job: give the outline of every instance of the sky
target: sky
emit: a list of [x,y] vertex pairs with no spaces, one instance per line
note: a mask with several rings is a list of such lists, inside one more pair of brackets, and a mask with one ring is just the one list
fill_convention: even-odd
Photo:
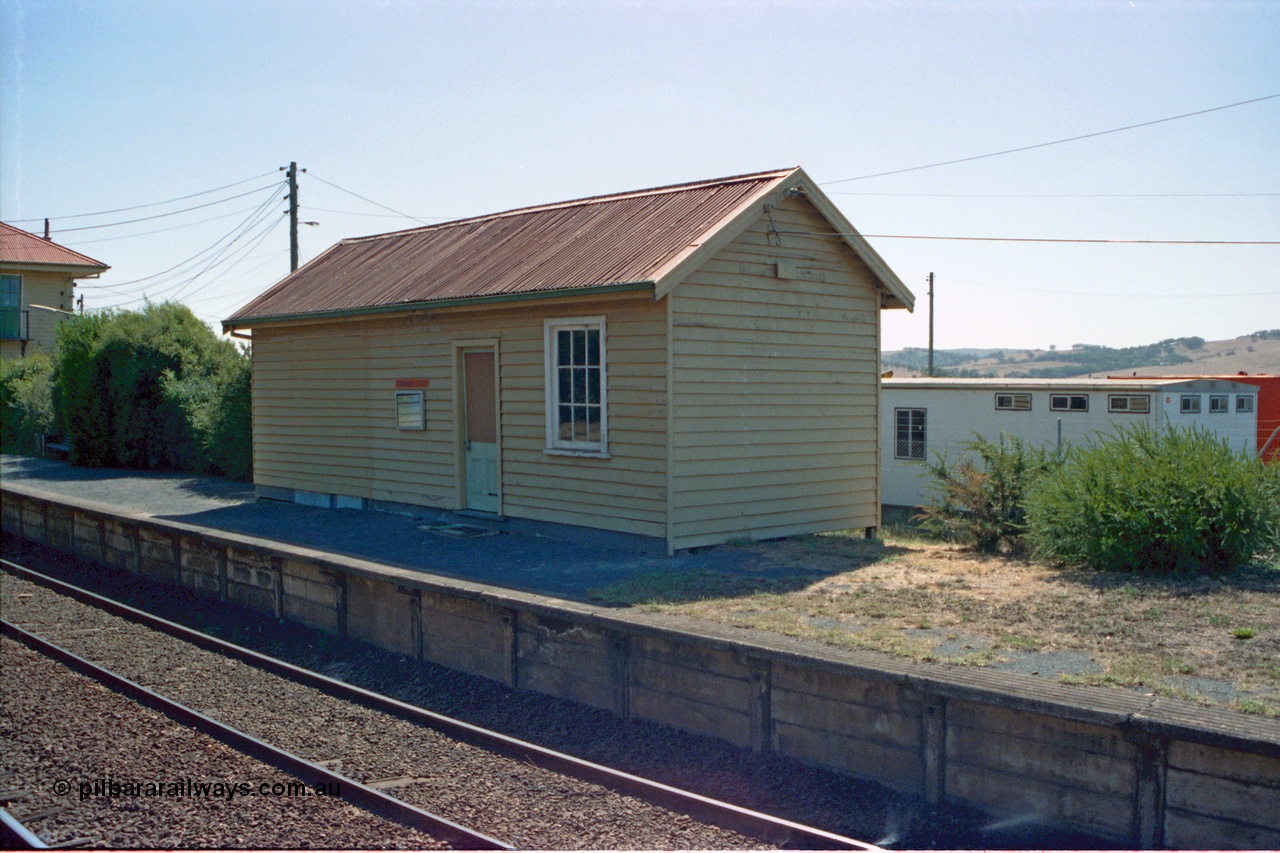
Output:
[[52,239],[112,266],[79,288],[88,310],[176,298],[214,324],[289,273],[284,166],[299,164],[300,226],[302,263],[341,239],[548,202],[801,165],[917,296],[916,312],[884,311],[882,345],[887,350],[928,345],[928,274],[935,274],[935,345],[941,347],[1131,346],[1193,334],[1212,340],[1280,327],[1280,99],[1280,48],[1280,1],[996,2],[763,2],[759,0],[684,0],[680,2],[428,2],[424,0],[0,0],[0,219],[41,234],[48,216]]

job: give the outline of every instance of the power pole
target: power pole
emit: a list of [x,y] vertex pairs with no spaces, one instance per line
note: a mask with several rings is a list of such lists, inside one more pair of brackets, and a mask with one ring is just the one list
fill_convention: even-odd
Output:
[[933,378],[934,374],[934,273],[930,272],[928,277],[929,317],[928,348],[928,376]]
[[289,202],[290,232],[291,272],[296,271],[299,265],[298,232],[298,200],[297,167],[296,161],[291,161],[288,168],[287,173],[289,192],[288,196]]

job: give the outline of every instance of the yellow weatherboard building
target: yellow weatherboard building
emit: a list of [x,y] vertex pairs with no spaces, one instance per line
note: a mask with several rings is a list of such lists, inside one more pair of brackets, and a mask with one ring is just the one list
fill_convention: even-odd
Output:
[[262,496],[329,506],[408,504],[596,528],[651,537],[671,551],[740,539],[879,526],[878,418],[880,309],[913,307],[912,294],[801,168],[793,168],[537,206],[416,229],[341,241],[223,321],[224,330],[253,340],[254,479]]

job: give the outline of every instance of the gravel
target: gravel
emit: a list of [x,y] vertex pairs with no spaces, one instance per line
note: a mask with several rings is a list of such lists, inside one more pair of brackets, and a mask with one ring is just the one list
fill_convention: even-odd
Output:
[[[117,848],[237,847],[266,849],[287,847],[444,849],[446,845],[428,835],[390,822],[330,796],[256,796],[258,785],[296,782],[285,774],[116,693],[5,637],[0,643],[3,672],[0,736],[5,742],[5,789],[30,792],[9,806],[18,819],[53,809],[54,815],[29,820],[29,828],[50,845],[78,841],[85,846]],[[175,791],[187,792],[186,781],[246,785],[254,792],[238,795],[174,796]],[[158,795],[146,796],[148,783]],[[109,797],[112,784],[120,794]],[[58,794],[69,783],[70,793]]]
[[[1105,843],[1083,835],[1055,833],[1038,826],[992,825],[986,815],[953,805],[931,809],[921,799],[775,755],[754,753],[716,740],[637,720],[627,720],[602,710],[525,691],[519,691],[359,643],[189,596],[35,546],[19,546],[6,536],[6,551],[16,560],[149,611],[290,662],[449,716],[625,771],[829,831],[889,846],[916,848],[1098,848]],[[561,796],[557,821],[578,819],[573,798]],[[319,757],[343,759],[340,729],[318,733],[331,741],[336,752]],[[641,840],[628,840],[624,847],[643,846]],[[389,775],[400,770],[381,769]]]
[[[3,580],[6,618],[51,641],[218,720],[363,783],[379,787],[408,802],[525,849],[737,849],[766,847],[761,841],[704,824],[607,789],[486,752],[410,722],[326,694],[91,607],[37,585],[6,575]],[[120,775],[113,756],[106,756],[79,776]]]

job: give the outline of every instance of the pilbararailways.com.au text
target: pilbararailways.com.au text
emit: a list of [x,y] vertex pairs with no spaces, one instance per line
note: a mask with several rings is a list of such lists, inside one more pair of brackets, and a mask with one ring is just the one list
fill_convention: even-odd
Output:
[[65,795],[77,790],[81,801],[93,798],[147,798],[152,797],[175,798],[214,798],[230,801],[237,797],[251,797],[255,796],[276,797],[341,796],[341,782],[333,781],[309,785],[300,781],[251,783],[245,782],[193,780],[189,778],[173,780],[118,780],[110,777],[80,781],[73,787],[71,782],[62,779],[54,783],[54,793]]

